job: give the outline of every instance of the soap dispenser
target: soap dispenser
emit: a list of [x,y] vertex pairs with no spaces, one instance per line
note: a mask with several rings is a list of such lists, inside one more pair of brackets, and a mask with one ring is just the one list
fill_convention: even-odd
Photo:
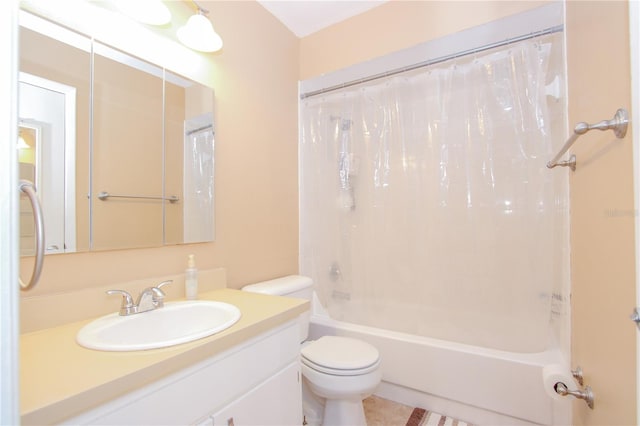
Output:
[[188,261],[187,268],[185,271],[185,293],[186,299],[191,300],[197,299],[198,287],[198,283],[197,279],[198,272],[195,265],[195,257],[192,253],[188,257]]

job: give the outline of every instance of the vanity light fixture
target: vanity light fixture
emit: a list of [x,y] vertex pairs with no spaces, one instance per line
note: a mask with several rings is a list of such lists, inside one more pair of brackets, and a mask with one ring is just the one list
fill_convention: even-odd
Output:
[[159,26],[167,24],[171,21],[171,13],[165,4],[160,0],[112,0],[112,3],[116,6],[119,11],[141,23]]
[[220,50],[223,44],[221,37],[215,31],[211,22],[205,15],[208,14],[208,10],[204,9],[194,1],[193,2],[199,11],[190,17],[185,25],[178,29],[177,36],[180,42],[191,49],[203,52],[214,52]]

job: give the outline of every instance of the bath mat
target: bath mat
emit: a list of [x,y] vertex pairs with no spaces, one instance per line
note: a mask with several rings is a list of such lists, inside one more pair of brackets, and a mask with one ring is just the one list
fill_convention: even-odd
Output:
[[472,426],[470,424],[436,413],[420,408],[415,408],[411,414],[405,426]]

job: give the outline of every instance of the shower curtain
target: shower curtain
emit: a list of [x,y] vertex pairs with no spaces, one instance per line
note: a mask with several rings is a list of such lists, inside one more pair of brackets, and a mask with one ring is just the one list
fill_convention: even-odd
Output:
[[184,157],[183,174],[184,195],[183,210],[183,237],[185,243],[193,243],[214,240],[214,142],[213,113],[207,113],[185,121]]
[[461,58],[337,91],[301,100],[300,184],[301,210],[301,271],[314,279],[316,292],[331,318],[411,334],[524,353],[542,350],[548,345],[552,303],[566,271],[568,194],[566,174],[552,172],[544,166],[565,134],[564,100],[547,95],[549,83],[562,76],[561,62],[554,53],[561,49],[560,33]]

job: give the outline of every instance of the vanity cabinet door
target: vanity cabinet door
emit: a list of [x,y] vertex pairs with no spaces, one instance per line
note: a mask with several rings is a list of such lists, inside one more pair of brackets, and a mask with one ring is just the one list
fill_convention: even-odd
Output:
[[284,369],[226,407],[211,416],[214,426],[243,426],[248,425],[265,426],[274,425],[272,426],[302,425],[301,377],[299,362],[294,362]]

